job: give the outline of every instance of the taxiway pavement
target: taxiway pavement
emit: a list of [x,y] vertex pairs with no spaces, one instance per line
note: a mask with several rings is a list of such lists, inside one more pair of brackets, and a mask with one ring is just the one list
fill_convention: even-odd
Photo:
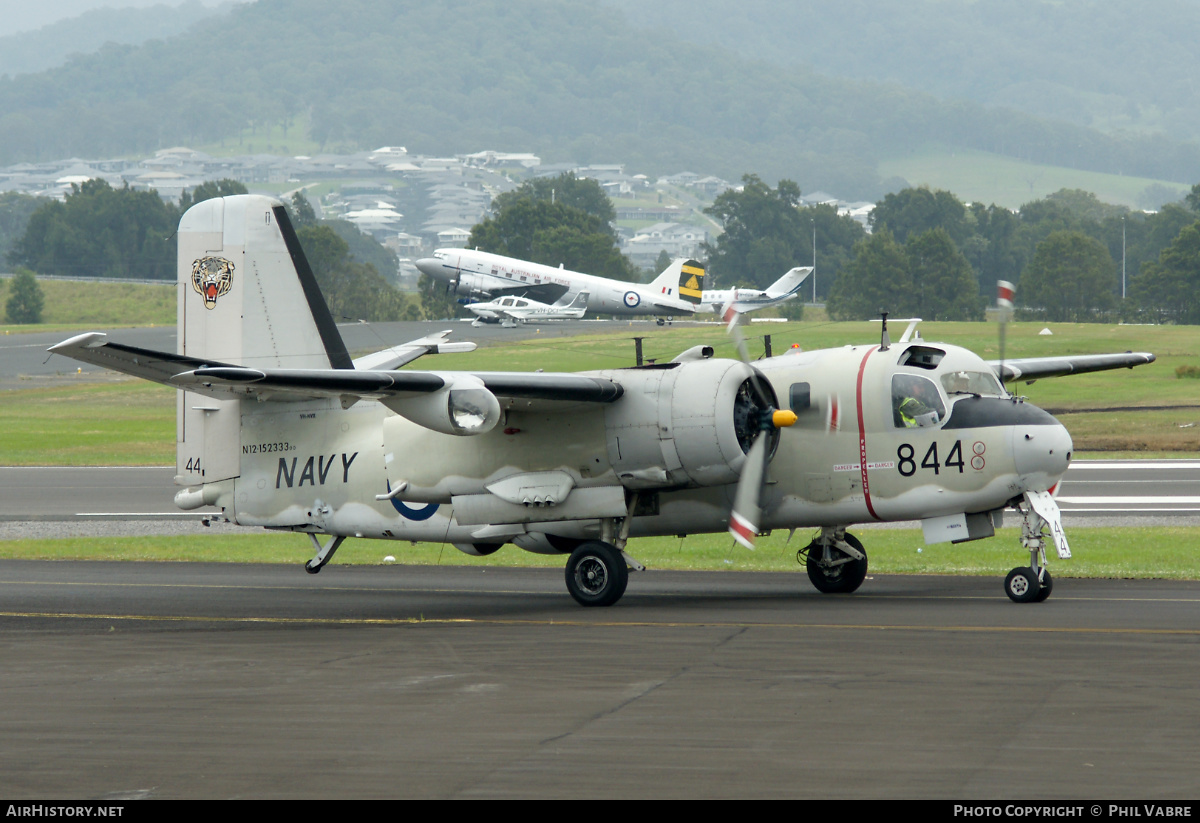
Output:
[[1062,580],[1046,604],[1013,605],[994,579],[874,576],[853,596],[824,596],[812,591],[803,574],[649,572],[633,576],[626,598],[610,609],[581,609],[568,598],[558,571],[420,567],[329,567],[316,577],[282,566],[149,563],[60,563],[0,560],[0,790],[6,798],[503,798],[726,797],[1034,799],[1194,798],[1200,794],[1200,720],[1200,582]]

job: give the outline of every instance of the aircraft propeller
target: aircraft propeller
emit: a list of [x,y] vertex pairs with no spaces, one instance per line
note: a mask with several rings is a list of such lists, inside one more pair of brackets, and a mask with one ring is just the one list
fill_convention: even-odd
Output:
[[761,511],[759,503],[765,481],[769,437],[777,430],[793,425],[798,418],[794,411],[775,409],[773,396],[760,383],[758,372],[752,367],[740,325],[742,314],[734,310],[731,303],[726,309],[724,315],[729,332],[734,339],[740,359],[750,368],[750,382],[757,400],[755,407],[749,413],[751,430],[757,432],[740,473],[728,527],[731,534],[738,543],[752,550],[760,523]]

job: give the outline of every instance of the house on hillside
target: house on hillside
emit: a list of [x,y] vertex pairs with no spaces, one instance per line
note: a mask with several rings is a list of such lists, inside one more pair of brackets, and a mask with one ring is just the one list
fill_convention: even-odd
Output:
[[626,242],[622,250],[636,266],[647,268],[653,265],[661,252],[665,250],[672,258],[683,257],[698,257],[701,252],[701,245],[708,240],[708,232],[698,227],[685,224],[664,222],[655,224],[640,230]]

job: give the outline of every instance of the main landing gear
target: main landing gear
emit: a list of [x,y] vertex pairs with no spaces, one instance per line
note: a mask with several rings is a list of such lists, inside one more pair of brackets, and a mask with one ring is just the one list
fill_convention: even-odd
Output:
[[615,604],[624,593],[628,582],[628,567],[621,551],[611,544],[600,541],[588,541],[577,547],[572,553],[567,563],[565,573],[567,587],[572,597],[582,606],[609,606]]
[[824,527],[819,537],[797,552],[797,561],[805,564],[810,581],[817,590],[823,593],[851,593],[858,589],[865,579],[868,567],[867,555],[860,541],[841,527]]
[[611,606],[621,598],[627,586],[630,569],[644,571],[645,567],[624,551],[638,497],[636,493],[630,496],[627,515],[623,518],[609,518],[601,521],[601,539],[584,542],[575,548],[567,562],[565,570],[566,585],[571,596],[582,606]]

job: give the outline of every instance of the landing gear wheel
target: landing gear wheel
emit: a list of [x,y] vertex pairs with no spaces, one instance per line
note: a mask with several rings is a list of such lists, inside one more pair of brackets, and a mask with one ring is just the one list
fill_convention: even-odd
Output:
[[860,560],[852,559],[845,553],[835,547],[830,547],[830,559],[827,563],[824,558],[824,548],[818,540],[809,545],[806,567],[810,581],[817,590],[823,593],[851,593],[858,589],[865,579],[868,567],[865,549],[853,535],[846,533],[844,540],[865,556]]
[[1044,569],[1042,573],[1041,587],[1037,595],[1033,602],[1044,602],[1050,595],[1053,588],[1053,580],[1048,569]]
[[1042,587],[1038,580],[1036,573],[1029,567],[1019,567],[1010,571],[1006,578],[1005,585],[1005,591],[1009,598],[1015,602],[1022,603],[1037,601]]
[[628,567],[620,551],[610,544],[598,541],[590,541],[582,544],[573,551],[566,565],[565,576],[568,590],[573,598],[582,606],[610,606],[616,603],[624,594],[628,581]]

